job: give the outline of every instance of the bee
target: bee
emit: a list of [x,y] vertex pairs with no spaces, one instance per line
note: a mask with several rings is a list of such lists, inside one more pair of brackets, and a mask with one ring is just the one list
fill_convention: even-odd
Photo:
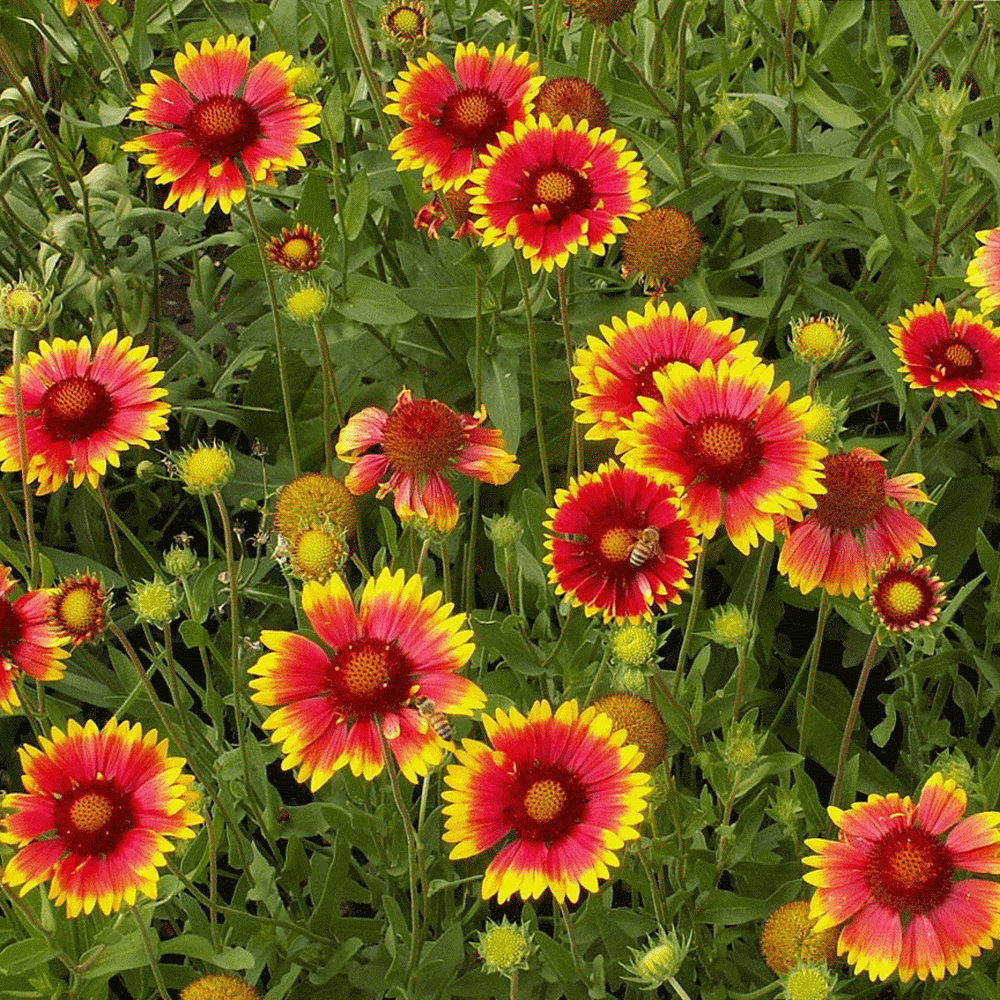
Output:
[[651,557],[661,558],[661,551],[659,545],[659,529],[653,526],[647,526],[640,531],[632,533],[637,537],[629,555],[630,565],[634,568],[638,568],[645,564]]
[[421,695],[417,695],[412,700],[413,705],[427,722],[431,729],[443,740],[451,742],[453,738],[453,733],[449,722],[445,714],[438,711],[433,701]]

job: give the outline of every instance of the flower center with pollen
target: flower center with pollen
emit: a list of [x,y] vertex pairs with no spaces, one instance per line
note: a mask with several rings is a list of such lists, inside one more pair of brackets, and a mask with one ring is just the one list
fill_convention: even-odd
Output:
[[762,447],[752,425],[748,421],[727,416],[713,415],[701,419],[684,430],[683,441],[685,448],[698,466],[699,476],[716,487],[729,491],[737,487],[759,471],[762,453]]
[[908,618],[915,614],[922,606],[924,598],[923,592],[911,579],[902,579],[891,584],[883,595],[884,605],[897,617]]
[[931,352],[931,360],[939,377],[968,379],[980,376],[983,370],[982,363],[978,354],[973,347],[963,340],[952,339],[935,344]]
[[520,838],[528,841],[550,843],[557,842],[572,830],[584,817],[587,801],[583,786],[576,775],[557,765],[536,765],[514,773],[514,785],[501,809],[503,816]]
[[576,173],[562,168],[549,168],[540,169],[530,180],[530,198],[534,215],[541,222],[553,221],[558,222],[571,213],[580,211],[590,204],[590,188],[586,180]]
[[56,801],[54,812],[54,824],[65,847],[70,852],[94,857],[109,854],[115,849],[133,824],[133,817],[130,796],[119,790],[113,781],[99,777],[76,788]]
[[45,391],[40,403],[41,419],[46,430],[54,439],[74,441],[86,438],[105,428],[114,411],[113,399],[104,386],[87,377],[73,376],[54,383]]
[[420,37],[423,20],[418,11],[408,7],[402,7],[392,12],[388,20],[391,31],[396,38],[409,40],[414,40]]
[[196,103],[186,116],[183,128],[187,138],[200,155],[214,161],[236,158],[259,138],[261,133],[261,122],[255,109],[244,99],[230,95],[221,94],[202,99]]
[[99,582],[95,579],[92,583],[86,579],[72,582],[53,598],[52,617],[60,629],[70,636],[75,643],[82,643],[102,631],[104,619],[103,601],[104,595]]
[[944,845],[928,832],[915,826],[885,834],[873,847],[866,864],[865,879],[876,901],[885,907],[897,912],[926,913],[939,906],[951,890],[954,865],[951,855]]
[[876,516],[886,506],[885,475],[881,465],[850,453],[829,455],[823,459],[826,493],[816,497],[817,505],[812,515],[823,527],[837,531],[858,531],[872,524]]
[[415,400],[396,407],[388,416],[384,428],[382,446],[392,468],[406,474],[427,474],[439,471],[451,465],[465,444],[465,433],[458,414],[448,406],[436,400]]
[[560,783],[551,779],[544,779],[533,784],[526,792],[524,801],[525,809],[530,818],[538,823],[548,823],[557,817],[567,801],[567,793]]
[[632,549],[636,543],[632,533],[624,527],[614,527],[604,532],[599,541],[599,550],[601,555],[610,562],[619,563],[629,560]]
[[313,256],[314,248],[311,241],[301,237],[294,237],[286,242],[282,248],[282,253],[289,263],[296,265],[304,263],[310,260]]
[[396,644],[379,639],[365,637],[355,640],[343,646],[329,660],[326,672],[327,689],[343,718],[368,717],[398,710],[408,701],[412,684],[412,665]]
[[0,660],[6,660],[10,658],[15,647],[22,637],[22,627],[17,614],[9,602],[0,597]]
[[499,131],[507,125],[507,114],[505,106],[495,92],[482,87],[462,88],[447,99],[441,112],[440,127],[459,147],[480,148],[495,140]]

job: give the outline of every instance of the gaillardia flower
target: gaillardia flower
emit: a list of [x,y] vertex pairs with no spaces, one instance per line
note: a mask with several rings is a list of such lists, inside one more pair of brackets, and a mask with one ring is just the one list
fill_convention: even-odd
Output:
[[673,362],[683,362],[698,369],[706,359],[715,362],[749,356],[757,345],[752,341],[741,343],[744,333],[742,328],[733,329],[732,318],[709,321],[704,308],[689,317],[682,303],[656,305],[649,302],[642,314],[630,310],[624,319],[612,317],[610,326],[601,325],[600,332],[604,339],[588,336],[588,348],[577,351],[577,366],[573,369],[581,396],[572,405],[581,411],[576,417],[579,422],[593,425],[585,434],[588,439],[615,439],[641,407],[640,397],[661,398],[653,376]]
[[898,561],[892,558],[886,566],[877,572],[871,586],[869,600],[881,625],[889,631],[905,633],[931,625],[937,620],[944,600],[944,586],[929,565],[914,565],[909,561]]
[[953,320],[949,320],[945,306],[939,298],[933,305],[926,302],[909,309],[897,324],[889,327],[895,352],[903,363],[899,370],[904,373],[904,380],[915,389],[931,388],[936,396],[954,396],[960,392],[969,392],[978,404],[993,409],[1000,394],[1000,332],[994,331],[991,321],[963,309],[957,311]]
[[[356,496],[366,493],[388,473],[388,478],[378,486],[378,499],[393,493],[396,512],[404,521],[417,516],[435,531],[450,532],[458,522],[458,509],[453,492],[441,473],[450,469],[494,485],[509,483],[519,467],[514,455],[505,452],[502,430],[481,428],[487,414],[483,405],[472,415],[461,415],[439,400],[415,399],[406,387],[398,395],[394,408],[388,413],[377,407],[368,407],[351,417],[339,436],[336,447],[338,457],[352,466],[344,483]],[[380,451],[364,454],[376,446]]]
[[637,5],[637,0],[563,0],[570,10],[579,14],[591,22],[605,27],[634,11]]
[[543,77],[536,76],[537,64],[529,62],[528,54],[500,44],[492,56],[487,48],[470,43],[457,45],[454,61],[454,76],[433,52],[409,64],[394,83],[385,112],[401,117],[407,126],[391,140],[389,147],[400,170],[421,168],[424,179],[435,189],[447,189],[467,180],[488,144],[496,142],[498,134],[523,121]]
[[274,183],[274,173],[306,164],[299,146],[319,140],[308,128],[318,123],[321,107],[296,96],[292,87],[301,69],[292,67],[292,57],[282,52],[269,53],[250,69],[250,40],[229,35],[220,37],[214,45],[205,39],[198,50],[189,42],[173,59],[177,79],[153,70],[154,83],[143,84],[130,118],[155,129],[122,145],[125,152],[138,152],[149,177],[158,183],[171,185],[165,204],[168,208],[176,201],[182,213],[203,198],[206,215],[217,202],[225,213],[246,197],[246,173],[252,182]]
[[711,538],[722,521],[733,544],[746,555],[762,536],[771,542],[774,537],[773,515],[801,518],[803,508],[815,507],[817,495],[823,493],[821,458],[827,451],[820,445],[804,439],[809,397],[788,403],[790,387],[786,381],[771,392],[775,369],[748,356],[730,362],[706,360],[697,370],[686,364],[673,364],[653,375],[661,398],[640,397],[641,409],[618,438],[624,464],[683,491],[683,509],[698,533]]
[[781,905],[771,912],[764,922],[760,939],[760,950],[766,964],[774,972],[780,974],[787,972],[798,963],[822,960],[829,966],[837,961],[837,931],[833,927],[817,933],[815,929],[816,919],[809,915],[810,905],[807,900],[795,900]]
[[291,232],[284,226],[278,235],[272,236],[266,248],[269,260],[276,266],[284,270],[295,273],[302,273],[312,271],[319,265],[322,243],[320,235],[310,227],[297,222]]
[[533,111],[536,117],[545,114],[551,122],[558,122],[568,115],[574,126],[585,120],[591,128],[607,129],[611,124],[607,105],[599,90],[586,80],[576,77],[556,77],[543,83],[535,97]]
[[20,888],[21,895],[50,878],[49,896],[73,918],[98,906],[104,915],[136,901],[137,891],[155,900],[159,867],[165,865],[164,853],[174,849],[171,839],[192,839],[193,826],[203,821],[191,808],[198,796],[191,788],[193,777],[182,773],[184,758],[168,756],[166,740],[157,743],[157,732],[111,718],[100,731],[91,719],[83,726],[71,719],[64,731],[54,727],[49,738],[39,737],[40,749],[28,744],[19,750],[25,793],[6,794],[0,841],[21,848],[3,869],[3,883]]
[[568,489],[557,491],[550,521],[545,523],[547,553],[543,561],[550,566],[549,577],[558,594],[566,594],[574,605],[583,607],[587,616],[602,612],[605,621],[626,619],[633,622],[651,617],[652,608],[680,602],[679,590],[687,589],[688,563],[699,550],[691,524],[681,515],[679,494],[668,484],[659,484],[636,470],[620,468],[615,461],[602,464],[595,473],[584,473],[572,480]]
[[848,811],[831,806],[827,811],[839,830],[838,840],[810,839],[805,845],[816,854],[804,858],[803,863],[815,869],[802,877],[815,888],[809,914],[818,918],[814,932],[845,923],[838,940],[838,953],[845,954],[857,973],[867,971],[871,980],[886,980],[896,969],[902,981],[952,976],[1000,937],[1000,884],[991,880],[961,877],[961,871],[990,875],[1000,874],[1000,812],[984,812],[961,819],[967,806],[966,793],[937,772],[926,782],[917,804],[896,794],[870,795],[865,803],[854,803]]
[[578,900],[581,887],[591,893],[619,862],[615,852],[639,836],[637,829],[643,818],[650,788],[648,774],[638,769],[643,754],[634,746],[625,745],[625,730],[615,731],[610,717],[591,706],[580,713],[576,700],[561,704],[554,713],[547,701],[534,702],[527,718],[515,709],[480,718],[492,746],[467,738],[455,753],[458,763],[447,767],[444,842],[456,845],[449,854],[452,859],[469,858],[511,838],[487,866],[482,885],[483,899],[496,895],[501,905],[517,892],[524,899],[539,898],[548,888],[559,903]]
[[[158,440],[167,426],[167,390],[157,386],[164,374],[154,369],[158,359],[147,357],[147,346],[132,347],[132,337],[119,338],[114,329],[104,335],[93,354],[89,339],[40,341],[37,353],[30,352],[21,368],[22,391],[28,460],[27,481],[38,481],[38,495],[52,493],[68,480],[77,488],[85,479],[95,487],[109,465],[120,466],[119,453],[132,445],[148,446],[148,442]],[[5,472],[21,469],[12,371],[0,378],[0,469]]]
[[65,665],[62,661],[70,654],[63,648],[67,640],[50,621],[51,595],[45,590],[30,591],[13,601],[9,596],[15,585],[8,567],[0,565],[0,709],[10,714],[20,702],[14,682],[22,672],[42,681],[57,680],[63,676]]
[[637,272],[642,277],[650,294],[659,295],[669,286],[676,285],[695,270],[701,257],[702,243],[697,227],[690,215],[674,207],[665,206],[651,208],[629,224],[626,233],[621,237],[622,269],[623,278]]
[[348,763],[353,773],[371,781],[386,764],[380,734],[385,738],[403,774],[413,782],[443,757],[444,745],[414,704],[416,698],[432,701],[438,713],[468,715],[485,706],[485,695],[474,683],[456,673],[467,663],[474,649],[462,615],[452,615],[452,604],[442,604],[440,591],[424,596],[420,577],[385,570],[366,582],[357,611],[342,579],[335,575],[324,584],[309,580],[302,589],[302,608],[322,646],[302,635],[283,631],[263,631],[260,640],[270,651],[251,668],[254,703],[276,708],[262,724],[284,753],[283,769],[299,768],[297,778],[315,791]]
[[212,973],[195,979],[180,991],[180,1000],[260,1000],[260,993],[244,980],[227,974]]
[[357,502],[352,492],[339,480],[334,477],[319,473],[306,473],[294,479],[279,490],[273,513],[273,524],[279,534],[288,539],[294,537],[307,528],[328,525],[341,528],[350,536],[355,532],[358,522]]
[[411,55],[414,49],[426,42],[430,23],[426,6],[421,0],[389,0],[382,13],[380,23],[385,36],[390,42]]
[[[67,17],[72,16],[81,1],[90,9],[95,10],[100,6],[101,0],[63,0],[64,11]],[[113,4],[117,3],[117,0],[108,0],[109,3]]]
[[610,716],[615,729],[624,728],[627,733],[627,742],[636,745],[644,755],[639,770],[650,773],[662,762],[667,746],[668,732],[659,711],[649,700],[629,692],[614,692],[598,698],[592,703],[598,710]]
[[51,592],[49,619],[59,634],[63,636],[75,647],[96,639],[102,634],[107,618],[108,597],[101,581],[97,576],[87,573],[79,573],[73,576],[63,578]]
[[828,364],[837,358],[843,349],[846,342],[846,329],[838,317],[831,316],[815,315],[792,320],[789,346],[796,358],[805,364],[821,366]]
[[915,486],[925,478],[917,473],[905,474],[887,480],[880,456],[866,448],[855,448],[850,451],[827,455],[822,461],[825,491],[802,521],[788,526],[789,535],[783,546],[778,563],[779,572],[786,573],[790,584],[807,594],[818,585],[831,595],[862,597],[871,572],[881,568],[891,558],[920,557],[922,545],[933,545],[936,541],[923,524],[905,510],[906,502],[927,502],[929,497]]
[[1000,304],[1000,229],[978,231],[975,236],[984,245],[976,249],[973,260],[969,263],[965,281],[971,286],[979,289],[976,294],[980,301],[980,307],[985,314],[995,311]]
[[497,246],[509,241],[530,261],[532,272],[566,266],[570,255],[582,246],[599,255],[626,229],[623,218],[633,219],[646,209],[646,172],[633,150],[626,149],[626,141],[610,129],[590,128],[584,120],[575,127],[567,116],[554,126],[544,113],[537,119],[531,116],[499,135],[472,176],[472,210],[486,246]]

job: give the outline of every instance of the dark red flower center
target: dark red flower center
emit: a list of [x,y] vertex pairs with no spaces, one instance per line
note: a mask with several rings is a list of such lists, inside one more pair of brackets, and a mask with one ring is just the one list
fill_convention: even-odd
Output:
[[817,497],[817,505],[812,515],[823,527],[836,531],[850,532],[862,530],[872,524],[879,513],[886,505],[885,474],[882,465],[852,453],[827,455],[823,460],[826,493]]
[[591,188],[587,180],[576,172],[557,166],[541,168],[530,176],[528,183],[533,212],[541,222],[558,222],[571,213],[579,212],[591,206],[592,200]]
[[392,468],[406,474],[415,475],[437,472],[451,465],[466,443],[465,433],[458,414],[448,406],[436,400],[415,400],[398,406],[388,415],[383,434],[382,446]]
[[334,704],[334,713],[343,720],[369,718],[374,715],[398,711],[411,696],[413,665],[395,644],[372,638],[364,637],[347,644],[340,649],[329,659],[326,671],[327,690]]
[[74,441],[89,437],[105,428],[115,409],[112,397],[104,386],[88,377],[72,376],[54,383],[45,391],[40,404],[41,418],[47,433],[55,439]]
[[54,813],[55,827],[67,851],[88,856],[106,856],[114,851],[134,822],[131,794],[121,790],[114,781],[98,777],[73,789],[56,802]]
[[640,367],[635,368],[633,378],[634,391],[636,398],[645,397],[656,399],[662,399],[662,394],[655,382],[654,376],[656,372],[664,372],[669,364],[681,361],[689,363],[688,359],[678,356],[672,356],[656,355]]
[[537,763],[511,775],[513,780],[501,813],[520,839],[533,842],[556,843],[567,835],[583,818],[588,801],[582,783],[576,775],[557,765]]
[[950,852],[937,838],[919,827],[908,827],[887,834],[873,845],[866,864],[865,879],[876,901],[895,912],[926,913],[934,909],[942,903],[950,891],[955,868]]
[[979,377],[984,370],[979,354],[970,343],[959,339],[950,339],[934,344],[930,352],[930,360],[940,378],[945,379],[960,379],[967,380]]
[[447,99],[442,110],[439,125],[442,131],[451,138],[457,147],[481,149],[496,139],[498,132],[507,125],[507,111],[504,103],[493,90],[481,87],[459,89]]
[[14,608],[6,599],[0,598],[0,659],[10,659],[16,646],[22,638],[23,634],[21,621]]
[[237,158],[261,136],[261,123],[257,112],[251,104],[241,98],[226,93],[200,99],[188,113],[183,128],[188,140],[200,155],[213,161]]
[[928,616],[936,604],[937,589],[925,576],[905,567],[888,570],[879,580],[872,591],[871,601],[884,624],[889,628],[907,629],[928,623]]
[[685,449],[698,468],[698,477],[725,491],[733,490],[758,473],[761,463],[763,448],[752,421],[725,415],[709,415],[684,428],[683,441]]

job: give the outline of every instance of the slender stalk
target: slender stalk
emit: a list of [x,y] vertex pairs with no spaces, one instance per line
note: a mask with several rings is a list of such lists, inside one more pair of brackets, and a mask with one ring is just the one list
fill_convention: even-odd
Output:
[[682,176],[682,186],[687,189],[690,185],[690,169],[685,137],[683,116],[685,100],[686,46],[687,26],[694,0],[688,0],[682,11],[678,30],[677,53],[677,97],[676,106],[671,116],[674,123],[678,153]]
[[664,926],[665,920],[662,910],[662,904],[660,898],[661,893],[647,853],[640,842],[636,848],[636,853],[650,886],[650,898],[653,904],[654,914],[659,925]]
[[161,573],[161,569],[159,565],[111,507],[108,502],[101,481],[95,488],[87,481],[92,493],[97,499],[104,513],[115,556],[117,569],[131,587],[132,579],[121,558],[120,546],[118,538],[118,531],[124,534],[138,554],[143,558],[155,574]]
[[519,994],[519,971],[516,967],[510,974],[510,981],[509,996],[510,1000],[518,1000]]
[[543,425],[541,399],[538,375],[537,340],[533,314],[531,306],[524,261],[520,253],[515,250],[513,254],[525,309],[525,314],[528,332],[532,388],[537,441],[545,494],[550,503],[553,498],[553,494]]
[[745,643],[741,643],[736,650],[738,659],[737,668],[737,683],[734,701],[733,715],[732,717],[734,722],[738,721],[744,688],[745,681],[746,665],[747,647]]
[[812,647],[802,715],[798,753],[804,757],[807,738],[810,714],[815,688],[815,683],[823,637],[830,608],[829,594],[822,590],[818,612],[816,631]]
[[633,61],[629,55],[619,44],[609,31],[604,31],[607,42],[623,62],[627,65],[661,111],[673,121],[675,109],[666,104],[658,91],[648,79],[638,65]]
[[[573,372],[574,350],[569,318],[567,288],[566,267],[558,269],[558,296],[561,324],[563,332],[568,376],[573,400],[577,399],[579,395],[578,383]],[[575,410],[571,410],[570,455],[575,450],[577,458],[577,473],[583,473],[583,439],[582,430],[575,416]],[[572,460],[567,465],[567,478],[572,477]]]
[[85,970],[98,956],[94,956],[84,965],[77,965],[73,960],[56,942],[52,933],[45,928],[32,910],[21,897],[18,891],[12,889],[0,881],[0,890],[10,905],[40,937],[44,939],[55,954],[56,958],[72,973],[78,973]]
[[40,567],[39,554],[35,535],[33,511],[33,495],[29,486],[28,473],[29,466],[25,426],[21,364],[24,342],[25,329],[17,325],[13,331],[13,340],[12,349],[13,387],[19,452],[20,474],[22,484],[25,532],[29,565],[29,588],[38,587]]
[[690,712],[678,701],[673,692],[669,690],[662,678],[656,672],[650,676],[651,700],[655,701],[652,690],[654,686],[665,699],[674,711],[681,716],[688,731],[689,742],[693,753],[697,753],[699,749],[697,734]]
[[[322,375],[322,414],[324,433],[325,474],[332,475],[333,449],[333,423],[331,419],[331,397],[337,395],[336,381],[325,333],[318,318],[313,318],[313,330],[320,356]],[[342,411],[339,398],[336,399],[337,419],[336,425],[339,429]]]
[[[22,549],[26,554],[30,552],[29,548],[24,523],[5,486],[0,480],[0,500],[7,512],[18,536]],[[28,575],[26,571],[24,575],[26,579]]]
[[175,661],[173,656],[172,633],[170,623],[165,623],[163,629],[165,658],[167,666],[167,679],[173,701],[176,708],[181,715],[186,738],[190,744],[193,740],[189,717],[190,713],[182,709],[182,705]]
[[701,598],[705,552],[709,541],[704,537],[696,559],[694,578],[691,589],[691,604],[683,636],[681,649],[678,655],[672,694],[677,695],[681,685],[689,647]]
[[568,941],[573,964],[576,971],[582,981],[585,977],[580,962],[568,910],[564,902],[560,901],[558,905],[566,928]]
[[788,9],[784,12],[784,56],[788,87],[789,125],[789,144],[791,152],[796,152],[798,147],[798,114],[797,105],[794,98],[795,80],[795,69],[793,47],[793,40],[796,11],[799,0],[789,0]]
[[[294,476],[298,477],[301,473],[298,449],[295,433],[295,426],[285,361],[285,350],[280,313],[266,250],[265,241],[252,206],[252,199],[249,195],[245,200],[246,212],[256,242],[263,271],[271,310],[277,358],[278,370],[288,440]],[[349,0],[343,0],[344,6],[349,6]]]
[[899,474],[915,447],[917,442],[928,424],[940,401],[940,397],[935,396],[931,402],[920,423],[916,429],[892,473],[893,477]]
[[834,786],[829,804],[836,806],[839,800],[850,742],[859,714],[861,701],[863,697],[868,678],[871,672],[879,645],[876,631],[872,637],[857,685],[845,727],[840,748]]
[[442,540],[439,547],[442,567],[442,581],[444,600],[449,603],[453,603],[451,571],[451,560],[447,548],[446,540]]
[[132,904],[130,908],[139,931],[143,946],[161,1000],[171,1000],[170,996],[159,968],[159,957],[153,948],[148,931],[136,905]]
[[610,648],[607,648],[598,667],[583,703],[585,707],[591,703],[594,698],[605,673],[610,659]]
[[671,986],[677,993],[681,1000],[690,1000],[690,998],[686,992],[678,982],[674,976],[668,976],[667,979]]
[[371,64],[361,31],[359,22],[351,0],[340,0],[351,45],[365,78],[377,117],[387,138],[392,138],[394,132],[384,114],[385,97],[378,79]]
[[543,36],[541,24],[541,14],[539,0],[532,0],[532,11],[538,68],[536,72],[540,75],[544,75],[544,57]]
[[921,301],[926,300],[932,275],[936,264],[940,248],[941,231],[944,217],[945,203],[948,188],[950,163],[950,141],[946,136],[942,136],[942,149],[941,180],[938,203],[936,210],[932,234],[932,244],[921,292]]
[[128,77],[124,66],[116,50],[103,25],[89,5],[84,3],[84,14],[105,52],[113,63],[130,100],[135,97],[136,92]]

